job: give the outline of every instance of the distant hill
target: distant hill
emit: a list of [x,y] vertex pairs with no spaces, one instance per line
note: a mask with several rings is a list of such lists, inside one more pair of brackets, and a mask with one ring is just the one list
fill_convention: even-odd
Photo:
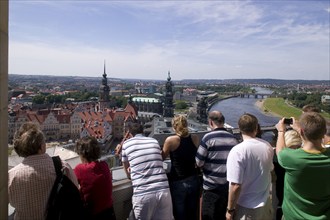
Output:
[[[173,82],[183,83],[188,84],[262,84],[276,85],[299,84],[312,84],[319,85],[323,84],[330,85],[330,80],[300,80],[302,79],[295,80],[273,79],[214,79],[185,79],[181,80],[173,80]],[[75,76],[62,76],[40,75],[27,75],[13,74],[9,74],[9,81],[23,80],[32,80],[36,82],[41,81],[49,80],[56,81],[64,81],[68,82],[73,81],[79,81],[100,82],[102,76],[93,77]],[[161,83],[167,80],[165,77],[164,80],[160,80],[148,79],[150,80],[136,79],[132,78],[130,79],[112,78],[108,77],[109,82],[130,82],[132,83],[141,81],[144,82],[148,82]]]
[[318,85],[322,84],[326,84],[330,85],[330,80],[293,80],[273,79],[226,79],[222,80],[216,79],[188,79],[183,79],[185,80],[181,80],[189,83],[210,84],[220,83],[225,84],[263,84],[276,85],[297,84],[314,84]]

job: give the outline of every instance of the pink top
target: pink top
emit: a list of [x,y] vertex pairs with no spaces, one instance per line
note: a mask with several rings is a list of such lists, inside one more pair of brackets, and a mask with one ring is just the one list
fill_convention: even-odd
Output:
[[102,161],[102,162],[94,161],[90,163],[84,163],[77,165],[74,171],[77,177],[80,186],[80,190],[83,200],[83,201],[87,203],[88,207],[94,215],[99,213],[104,210],[112,207],[113,203],[112,196],[112,176],[109,168],[106,162]]

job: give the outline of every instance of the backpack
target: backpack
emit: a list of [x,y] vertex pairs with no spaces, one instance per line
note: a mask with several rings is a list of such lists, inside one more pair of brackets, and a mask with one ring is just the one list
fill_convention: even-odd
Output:
[[46,220],[67,220],[76,219],[80,220],[85,218],[84,211],[83,203],[78,189],[74,183],[65,175],[63,173],[62,168],[62,164],[61,160],[59,156],[54,156],[56,157],[52,157],[56,172],[56,179],[54,184],[48,201],[46,213]]

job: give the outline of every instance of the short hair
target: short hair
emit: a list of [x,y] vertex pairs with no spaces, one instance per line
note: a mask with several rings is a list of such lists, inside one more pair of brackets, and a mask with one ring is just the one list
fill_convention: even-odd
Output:
[[318,140],[323,138],[326,132],[326,121],[320,114],[313,112],[308,112],[303,114],[302,114],[299,120],[300,126],[303,132],[303,136],[308,140]]
[[95,161],[100,158],[101,151],[96,138],[91,136],[87,136],[80,139],[76,142],[75,150],[77,154],[85,159],[89,162]]
[[172,126],[176,133],[180,136],[184,137],[188,135],[189,133],[187,118],[183,115],[176,115],[172,120]]
[[263,132],[259,123],[258,122],[257,128],[257,132],[256,137],[261,138],[262,138],[262,136]]
[[129,131],[134,137],[137,134],[143,134],[143,125],[139,122],[133,122],[133,123],[129,125]]
[[330,137],[330,120],[327,120],[326,125],[326,131],[325,135]]
[[240,131],[244,134],[250,134],[256,131],[258,127],[258,119],[253,115],[248,113],[244,113],[239,119],[238,124]]
[[27,157],[29,156],[38,154],[39,150],[41,149],[43,144],[45,144],[45,138],[43,132],[39,129],[38,125],[32,122],[28,122],[24,124],[23,124],[15,134],[14,137],[14,147],[15,151],[19,156],[23,157]]
[[300,134],[295,130],[289,130],[285,132],[285,141],[286,147],[298,148],[301,147],[302,143],[302,140]]
[[208,118],[215,123],[215,124],[220,125],[225,123],[225,118],[221,112],[219,111],[213,111],[209,113]]
[[316,106],[311,104],[306,104],[308,105],[303,106],[302,111],[305,113],[309,112],[313,112],[320,113],[321,112],[319,107]]

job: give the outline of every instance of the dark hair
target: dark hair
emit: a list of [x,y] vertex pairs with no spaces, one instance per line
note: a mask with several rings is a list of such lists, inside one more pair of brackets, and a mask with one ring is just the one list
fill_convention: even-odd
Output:
[[257,132],[256,137],[261,138],[262,138],[263,130],[262,132],[261,127],[259,123],[258,122],[257,128]]
[[316,106],[311,104],[306,104],[308,105],[303,106],[302,111],[305,113],[309,112],[313,112],[320,113],[320,111],[319,107]]
[[330,120],[327,120],[326,125],[326,134],[324,135],[329,136],[330,136]]
[[304,137],[308,140],[318,140],[323,138],[326,132],[326,121],[320,114],[313,112],[310,112],[302,114],[299,120],[300,126],[303,132]]
[[84,137],[77,141],[75,148],[76,153],[85,159],[89,162],[95,161],[100,158],[100,155],[101,151],[96,138],[95,137],[87,136],[88,137]]
[[14,137],[14,147],[15,151],[19,156],[24,157],[25,157],[38,154],[38,153],[41,148],[44,143],[45,145],[45,138],[42,132],[39,128],[37,124],[30,122],[26,122],[28,123],[23,124],[15,134]]
[[134,136],[137,134],[143,134],[143,125],[138,122],[133,122],[133,123],[129,125],[129,129],[130,133]]
[[208,118],[216,124],[219,125],[221,125],[225,123],[225,118],[221,112],[219,111],[213,111],[209,113]]
[[244,134],[250,134],[256,131],[258,127],[258,119],[253,115],[248,113],[244,113],[239,119],[238,124],[240,131]]

